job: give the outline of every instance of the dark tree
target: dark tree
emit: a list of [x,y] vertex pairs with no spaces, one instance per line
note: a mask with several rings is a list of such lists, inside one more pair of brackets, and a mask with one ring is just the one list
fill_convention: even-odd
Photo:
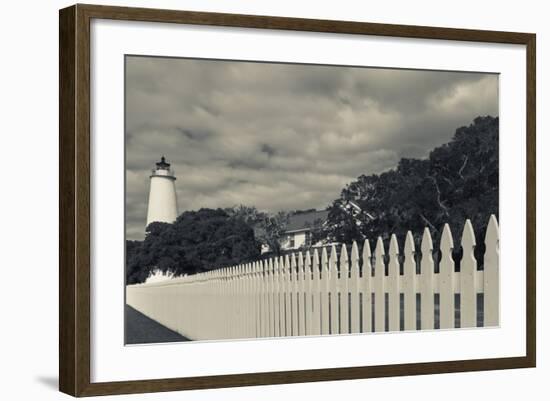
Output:
[[[264,212],[258,211],[256,207],[250,206],[240,205],[235,207],[224,210],[232,217],[242,220],[249,225],[255,228],[255,237],[260,243],[269,246],[270,251],[269,256],[281,255],[281,240],[285,237],[286,228],[289,222],[290,217],[294,213],[281,211],[274,214],[269,214]],[[305,212],[301,211],[296,213]]]
[[161,223],[151,223],[147,228],[145,240],[140,243],[136,241],[127,241],[127,280],[128,284],[143,282],[153,270],[172,273],[176,275],[192,274],[230,265],[247,262],[258,257],[260,253],[259,246],[254,237],[253,229],[243,220],[229,216],[226,212],[220,209],[201,209],[197,211],[190,211],[182,213],[173,224]]
[[[401,159],[396,168],[378,175],[361,176],[342,190],[340,198],[335,200],[330,207],[329,217],[321,235],[332,241],[349,242],[353,240],[374,239],[379,236],[387,240],[393,232],[403,240],[407,229],[418,235],[427,226],[435,238],[439,238],[439,233],[445,223],[449,223],[458,246],[465,218],[471,219],[479,245],[483,243],[486,225],[492,213],[498,217],[498,191],[499,187],[498,162],[498,118],[488,117],[477,117],[470,126],[458,128],[451,142],[434,149],[427,159]],[[483,249],[483,245],[477,247],[478,254]],[[348,207],[353,202],[358,208]]]

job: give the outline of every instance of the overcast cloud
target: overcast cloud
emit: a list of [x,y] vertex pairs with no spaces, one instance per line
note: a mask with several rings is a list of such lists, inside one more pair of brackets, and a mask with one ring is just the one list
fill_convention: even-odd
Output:
[[244,204],[268,211],[316,208],[324,208],[337,198],[343,186],[362,174],[378,173],[395,167],[400,157],[426,157],[431,149],[450,140],[458,126],[468,125],[479,115],[498,115],[498,75],[489,74],[362,68],[141,57],[126,57],[126,191],[127,237],[140,240],[144,236],[150,171],[160,156],[165,155],[175,171],[179,211],[196,210],[202,207],[216,208]]

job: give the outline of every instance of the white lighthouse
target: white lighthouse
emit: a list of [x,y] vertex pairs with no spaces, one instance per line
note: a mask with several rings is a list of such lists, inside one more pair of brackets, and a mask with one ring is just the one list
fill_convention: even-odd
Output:
[[163,155],[161,161],[156,163],[156,167],[152,171],[150,178],[150,187],[146,227],[153,222],[162,222],[171,223],[175,221],[178,215],[177,206],[177,201],[175,187],[175,182],[176,178],[173,171],[170,168],[170,163],[167,163]]

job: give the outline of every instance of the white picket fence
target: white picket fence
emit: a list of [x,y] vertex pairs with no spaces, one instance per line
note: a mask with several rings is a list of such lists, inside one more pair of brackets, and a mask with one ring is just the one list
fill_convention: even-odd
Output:
[[[391,236],[388,252],[387,275],[384,261],[385,251],[382,239],[378,238],[373,255],[368,240],[364,242],[361,256],[357,243],[352,243],[350,255],[346,246],[341,244],[339,254],[336,247],[309,250],[271,259],[229,267],[161,282],[127,286],[127,303],[152,319],[192,340],[319,335],[426,329],[435,329],[437,320],[439,328],[476,327],[479,310],[483,317],[482,326],[497,326],[499,322],[499,228],[495,216],[491,216],[486,231],[483,270],[478,270],[474,252],[476,241],[471,222],[466,219],[461,240],[463,252],[459,272],[455,272],[455,264],[452,258],[453,240],[449,226],[444,225],[439,246],[441,254],[438,274],[434,268],[432,237],[428,229],[424,230],[421,244],[420,271],[418,275],[412,232],[408,231],[401,258],[396,235]],[[478,306],[478,294],[483,294],[483,302]],[[460,294],[459,301],[455,306],[455,294]]]

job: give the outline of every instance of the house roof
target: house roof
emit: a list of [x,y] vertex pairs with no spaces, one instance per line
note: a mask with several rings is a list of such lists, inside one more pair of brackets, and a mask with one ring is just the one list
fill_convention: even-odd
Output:
[[329,211],[327,210],[320,211],[316,211],[301,213],[290,216],[288,224],[286,228],[286,232],[300,231],[308,229],[315,225],[316,222],[321,221],[322,224],[327,220]]

